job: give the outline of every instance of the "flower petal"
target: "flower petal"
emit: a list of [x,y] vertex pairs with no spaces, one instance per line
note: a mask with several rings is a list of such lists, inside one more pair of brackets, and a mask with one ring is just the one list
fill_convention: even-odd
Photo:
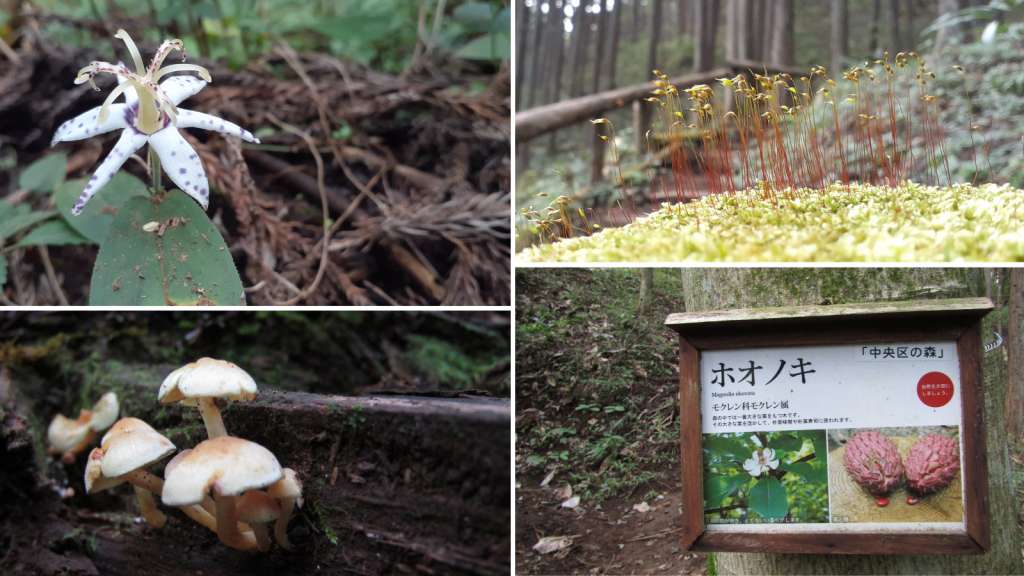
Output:
[[[126,102],[129,106],[137,106],[138,102],[138,95],[136,89],[133,87],[129,87],[124,90]],[[118,74],[117,79],[119,84],[125,82],[127,78],[119,75]],[[119,66],[124,66],[123,62],[119,62]]]
[[259,143],[259,140],[247,131],[235,124],[208,114],[182,109],[178,117],[177,124],[178,128],[199,128],[223,133],[238,137],[249,142]]
[[184,139],[174,126],[170,125],[153,134],[150,138],[150,145],[159,156],[165,172],[178,187],[199,202],[205,210],[209,203],[209,186],[206,174],[197,153]]
[[127,129],[122,132],[121,137],[111,152],[99,167],[87,184],[82,194],[71,210],[74,215],[79,215],[87,202],[92,197],[104,186],[105,186],[130,156],[146,143],[148,136],[131,129]]
[[106,122],[97,127],[97,119],[101,107],[94,108],[66,122],[59,127],[52,140],[51,147],[59,142],[79,140],[119,129],[123,129],[128,127],[129,108],[124,104],[113,104],[108,107],[110,115]]
[[174,76],[167,79],[160,83],[160,88],[163,89],[175,106],[179,105],[181,102],[197,93],[207,85],[207,82],[193,76]]
[[770,460],[774,459],[775,452],[773,449],[769,448],[765,448],[763,451],[763,460],[767,461]]
[[776,459],[767,462],[767,467],[771,469],[775,469],[779,466],[779,461],[780,460]]
[[755,469],[759,467],[756,461],[751,459],[745,461],[743,466],[746,471],[751,472]]

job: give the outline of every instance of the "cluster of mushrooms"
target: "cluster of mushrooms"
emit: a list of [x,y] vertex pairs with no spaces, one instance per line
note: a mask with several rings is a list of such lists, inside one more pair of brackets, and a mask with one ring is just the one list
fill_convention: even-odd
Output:
[[220,540],[230,547],[248,551],[268,551],[271,545],[266,523],[275,522],[275,538],[282,547],[292,550],[286,531],[295,504],[302,506],[301,484],[293,470],[281,466],[269,450],[253,442],[228,435],[215,400],[250,401],[256,397],[257,385],[249,374],[232,363],[207,357],[173,371],[163,382],[157,396],[161,403],[177,402],[199,408],[210,437],[194,448],[184,450],[167,463],[163,480],[145,469],[177,450],[172,443],[142,420],[128,417],[117,421],[101,439],[101,446],[90,453],[85,474],[86,493],[91,494],[128,482],[134,485],[142,517],[156,529],[164,526],[166,518],[157,508],[153,495],[160,495],[164,505],[178,507],[189,517],[217,533]]

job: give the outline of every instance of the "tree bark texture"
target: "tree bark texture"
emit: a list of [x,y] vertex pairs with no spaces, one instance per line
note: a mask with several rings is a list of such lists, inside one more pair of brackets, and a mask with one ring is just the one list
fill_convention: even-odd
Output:
[[[683,268],[683,289],[687,312],[775,306],[820,305],[843,302],[869,302],[985,296],[985,281],[982,269],[896,268],[879,269],[863,268],[738,269],[718,268]],[[1010,475],[1004,408],[1006,381],[998,377],[1000,364],[1005,362],[1003,354],[986,353],[984,359],[984,378],[989,484],[989,511],[991,518],[992,550],[981,556],[916,555],[838,555],[715,553],[714,562],[719,574],[1019,574],[1024,571],[1018,535],[1015,500]],[[995,321],[993,312],[983,323],[984,340],[990,342]]]
[[1005,412],[1008,435],[1014,441],[1024,441],[1024,268],[1010,268],[1009,275],[1010,288],[1009,293],[1009,320],[1006,332],[1005,341],[1007,360],[1007,396]]
[[647,73],[659,68],[658,53],[658,45],[661,41],[660,37],[662,28],[663,0],[651,0],[652,4],[651,31],[647,63]]
[[[46,464],[33,444],[42,440],[50,415],[33,413],[33,405],[43,405],[49,382],[26,367],[0,373],[0,487],[9,498],[0,504],[0,573],[42,574],[221,574],[434,573],[508,574],[510,563],[510,408],[508,400],[392,396],[348,397],[261,390],[255,402],[230,404],[222,411],[229,434],[259,443],[274,453],[282,466],[294,469],[303,483],[304,507],[296,512],[289,525],[292,553],[275,546],[269,553],[248,553],[224,547],[213,533],[193,522],[177,509],[161,506],[169,521],[160,531],[132,520],[136,513],[132,490],[123,487],[88,496],[82,484],[85,454],[74,465]],[[157,403],[156,392],[162,380],[174,367],[122,366],[112,368],[101,381],[83,385],[82,393],[94,397],[113,389],[121,401],[121,415],[145,419],[183,451],[207,438],[197,409]],[[75,495],[62,501],[45,477],[74,488]],[[165,461],[150,468],[161,477]]]
[[571,61],[569,83],[569,98],[576,98],[582,95],[582,82],[581,78],[585,70],[585,57],[586,51],[585,46],[586,38],[583,29],[587,22],[584,4],[581,0],[579,5],[574,9],[572,17],[572,30],[570,34],[570,43],[569,50],[572,57]]

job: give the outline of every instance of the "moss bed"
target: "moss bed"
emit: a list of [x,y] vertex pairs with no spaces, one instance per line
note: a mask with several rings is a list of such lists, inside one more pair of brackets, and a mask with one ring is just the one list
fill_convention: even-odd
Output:
[[525,249],[517,258],[522,262],[559,262],[628,261],[667,262],[690,261],[753,262],[765,261],[816,262],[836,261],[857,262],[897,262],[1024,261],[1024,191],[1005,185],[933,187],[907,182],[895,188],[853,184],[848,188],[838,183],[824,190],[805,189],[780,191],[774,204],[762,188],[735,194],[710,196],[685,205],[664,204],[660,210],[620,228],[608,229],[588,237],[578,237]]

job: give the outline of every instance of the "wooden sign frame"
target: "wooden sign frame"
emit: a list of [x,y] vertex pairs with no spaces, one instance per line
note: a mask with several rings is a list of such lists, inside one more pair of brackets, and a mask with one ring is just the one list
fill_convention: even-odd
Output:
[[[952,299],[822,306],[747,309],[671,314],[664,323],[679,334],[683,540],[687,550],[775,553],[908,554],[981,554],[991,549],[982,367],[983,344],[980,320],[995,307],[989,298]],[[797,523],[792,531],[705,531],[703,491],[700,365],[703,351],[797,346],[936,341],[956,341],[960,365],[963,452],[961,456],[961,477],[964,484],[964,529],[922,532],[818,530],[801,532]]]

